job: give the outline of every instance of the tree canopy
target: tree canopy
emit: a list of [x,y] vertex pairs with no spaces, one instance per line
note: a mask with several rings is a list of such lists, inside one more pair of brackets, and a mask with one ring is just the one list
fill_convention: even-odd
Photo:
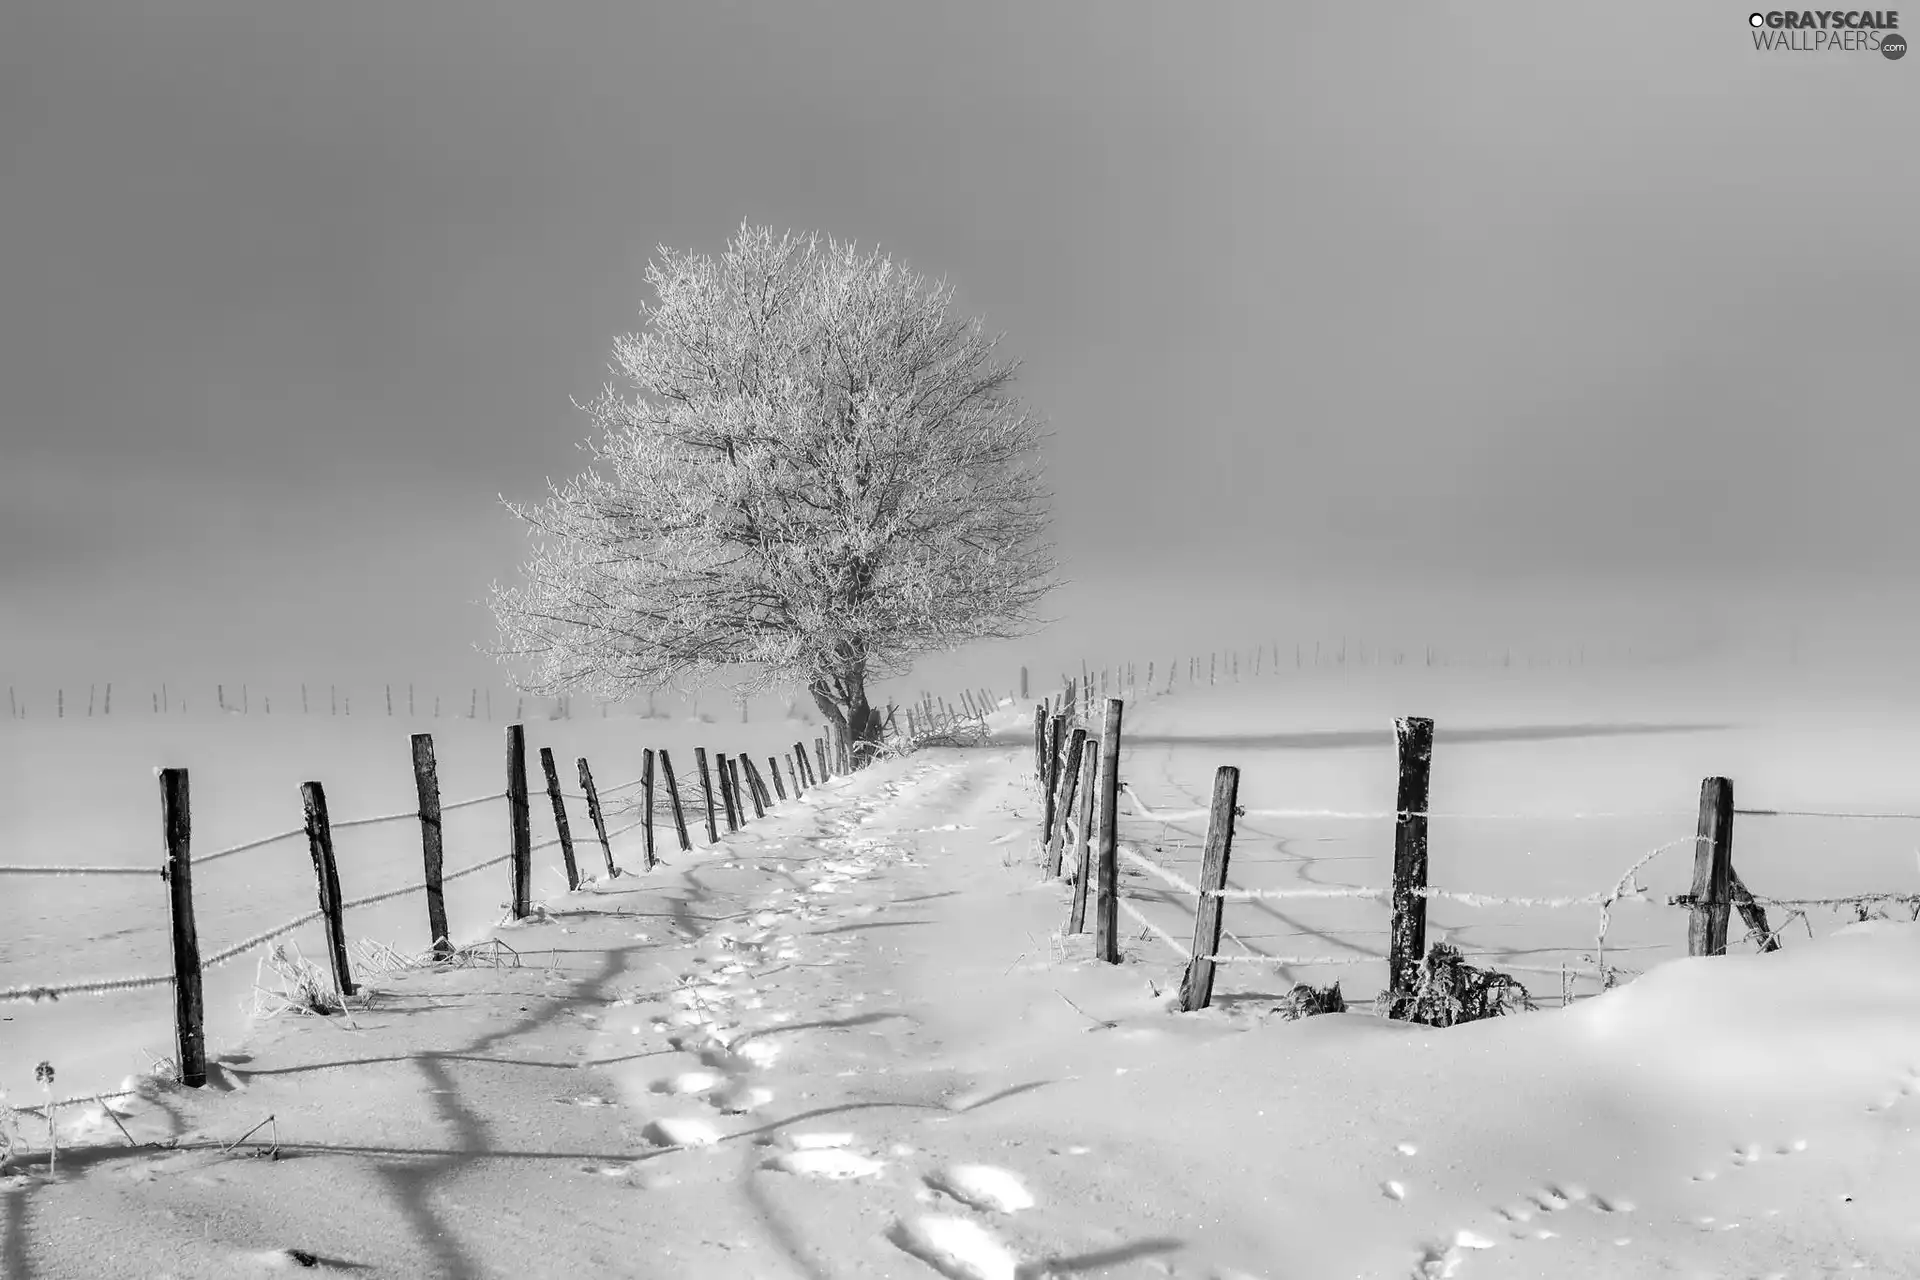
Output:
[[867,683],[905,673],[917,655],[1027,632],[1056,576],[1039,451],[1041,425],[1009,390],[1018,365],[1001,359],[979,320],[951,317],[952,287],[909,272],[886,255],[829,239],[743,226],[719,258],[662,248],[645,276],[655,299],[642,308],[643,330],[616,340],[611,367],[625,381],[582,407],[594,425],[590,468],[533,506],[506,501],[535,544],[519,587],[494,586],[489,600],[501,635],[494,651],[526,692],[583,691],[605,697],[726,680],[738,694],[798,684],[858,747],[881,736]]

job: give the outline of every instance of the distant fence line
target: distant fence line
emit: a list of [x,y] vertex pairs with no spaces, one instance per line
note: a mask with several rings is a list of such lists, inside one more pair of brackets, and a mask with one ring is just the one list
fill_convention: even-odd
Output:
[[[1185,960],[1180,1007],[1193,1011],[1210,1003],[1216,964],[1296,967],[1386,962],[1389,992],[1410,992],[1426,950],[1426,903],[1439,899],[1473,907],[1594,908],[1599,914],[1592,965],[1603,989],[1620,973],[1607,963],[1606,942],[1613,909],[1623,903],[1678,907],[1689,912],[1688,953],[1697,957],[1725,954],[1730,913],[1737,910],[1762,951],[1778,950],[1780,931],[1767,920],[1766,908],[1808,909],[1901,902],[1920,914],[1920,894],[1873,893],[1824,898],[1772,898],[1751,894],[1732,867],[1733,816],[1920,821],[1920,814],[1734,808],[1732,780],[1720,776],[1703,780],[1699,809],[1563,813],[1445,813],[1427,808],[1434,722],[1420,717],[1398,718],[1394,726],[1400,765],[1397,803],[1393,810],[1243,809],[1237,804],[1239,769],[1219,767],[1209,809],[1156,811],[1117,778],[1124,701],[1106,697],[1098,736],[1087,726],[1091,694],[1110,682],[1085,671],[1078,679],[1062,675],[1063,691],[1034,706],[1034,771],[1041,799],[1040,836],[1049,878],[1060,878],[1069,859],[1072,891],[1066,933],[1085,933],[1089,893],[1094,898],[1094,956],[1112,964],[1120,961],[1117,919],[1122,913]],[[1428,882],[1428,820],[1438,818],[1507,821],[1695,816],[1697,833],[1645,850],[1609,889],[1567,896],[1517,896],[1432,887]],[[1230,888],[1227,881],[1235,819],[1250,817],[1394,820],[1393,883],[1266,890]],[[1345,898],[1381,901],[1391,906],[1389,955],[1279,956],[1258,954],[1235,938],[1246,954],[1219,954],[1225,901]],[[1164,824],[1207,817],[1201,881],[1193,883],[1118,839],[1118,799],[1124,791],[1141,819]],[[1126,900],[1119,885],[1122,861],[1194,903],[1194,940],[1185,944]],[[1637,883],[1637,875],[1654,859],[1686,846],[1694,849],[1693,891],[1658,900]],[[1568,969],[1502,963],[1501,969],[1568,975]],[[1189,679],[1198,680],[1200,662],[1189,659]]]
[[[1369,667],[1486,668],[1585,667],[1591,662],[1669,661],[1677,655],[1633,645],[1493,646],[1387,645],[1348,635],[1290,642],[1293,669]],[[456,694],[420,690],[416,682],[397,684],[380,684],[382,715],[421,717],[493,720],[492,688],[471,685],[463,716]],[[1188,660],[1189,683],[1235,682],[1245,671],[1255,676],[1287,666],[1287,648],[1277,639],[1246,649],[1210,651],[1203,667],[1198,655]],[[318,703],[319,684],[300,683],[301,714],[352,715],[353,688],[337,683],[326,684],[326,703]],[[54,688],[54,717],[113,714],[114,681],[89,683],[85,712],[76,701],[70,710],[64,686]],[[219,712],[254,715],[251,682],[214,683],[214,705]],[[188,711],[187,699],[175,699],[172,681],[149,689],[148,714],[169,714]],[[532,699],[547,704],[547,720],[575,719],[571,695]],[[9,685],[9,718],[27,718],[30,708],[16,685]],[[505,689],[515,698],[514,722],[526,721],[529,698]],[[603,717],[635,700],[593,700]],[[1129,681],[1136,694],[1145,693],[1155,682],[1150,673],[1142,686]],[[271,694],[263,694],[260,714],[272,714]],[[1169,690],[1177,673],[1177,662],[1165,667]],[[1026,701],[1029,691],[1023,686],[1012,696]],[[649,698],[648,716],[655,716],[656,699]],[[1106,697],[1107,687],[1103,679],[1098,696]],[[1082,677],[1091,674],[1082,663]]]

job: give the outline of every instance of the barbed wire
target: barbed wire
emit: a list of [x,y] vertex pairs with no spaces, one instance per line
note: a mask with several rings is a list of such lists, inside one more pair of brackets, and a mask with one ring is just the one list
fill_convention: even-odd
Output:
[[48,1110],[78,1105],[82,1103],[100,1102],[103,1106],[107,1101],[139,1096],[140,1089],[128,1089],[111,1093],[76,1095],[50,1102],[22,1105],[5,1104],[5,1109],[18,1114],[34,1114],[44,1116]]
[[1779,809],[1757,809],[1737,808],[1733,811],[1736,815],[1747,816],[1821,818],[1852,820],[1905,820],[1920,821],[1920,814],[1906,813],[1890,813]]
[[[1696,810],[1647,810],[1579,811],[1563,813],[1485,812],[1419,810],[1352,810],[1295,808],[1243,809],[1236,811],[1240,818],[1273,818],[1361,820],[1394,820],[1404,815],[1459,820],[1536,821],[1576,820],[1664,819],[1696,816]],[[1134,803],[1136,811],[1132,816],[1160,823],[1195,820],[1209,817],[1212,810],[1203,808],[1165,811],[1152,809],[1130,785],[1123,783],[1120,788]]]
[[1161,941],[1179,953],[1183,959],[1192,959],[1192,950],[1180,942],[1164,929],[1154,923],[1123,897],[1116,897],[1116,904],[1120,911],[1126,914]]
[[305,837],[307,833],[304,824],[302,826],[191,858],[191,865],[199,866],[241,853],[290,839]]
[[99,995],[173,984],[173,975],[168,974],[97,980],[54,985],[24,985],[0,990],[0,1003],[54,1001],[72,995]]
[[[74,876],[85,875],[163,875],[160,867],[89,866],[85,865],[0,865],[0,875]],[[306,828],[302,826],[190,858],[191,865],[198,866],[240,853],[306,835]],[[329,829],[338,830],[419,818],[418,809],[405,813],[332,822]],[[504,791],[441,806],[442,813],[506,798]]]

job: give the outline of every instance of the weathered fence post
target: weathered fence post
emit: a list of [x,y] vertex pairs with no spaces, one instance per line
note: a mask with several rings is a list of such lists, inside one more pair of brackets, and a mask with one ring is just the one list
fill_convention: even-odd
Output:
[[507,727],[507,793],[510,829],[510,860],[512,893],[510,913],[513,919],[525,919],[531,912],[531,830],[526,765],[524,726],[517,723]]
[[1020,669],[1020,675],[1018,697],[1022,701],[1027,700],[1029,696],[1028,669],[1023,665]]
[[683,806],[668,751],[662,747],[659,751],[659,760],[675,823],[677,838],[681,852],[691,852],[692,846]]
[[753,774],[751,759],[737,753],[732,759],[730,767],[733,776],[736,799],[743,826],[747,818],[749,804],[754,809],[756,818],[764,816]]
[[778,758],[770,755],[769,760],[769,769],[773,787],[779,801],[783,803],[788,799],[786,789],[781,777]]
[[188,1087],[201,1088],[206,1082],[203,985],[191,882],[191,830],[188,770],[167,767],[158,771],[162,802],[163,834],[168,857],[162,873],[168,887],[171,928],[177,1056],[181,1082]]
[[559,783],[555,758],[551,748],[543,746],[540,750],[540,760],[561,849],[569,892],[579,889],[579,876],[572,843],[569,821]]
[[713,785],[706,749],[698,746],[695,750],[696,763],[705,806],[705,824],[710,844],[718,842],[719,836],[716,819],[716,812]]
[[642,791],[642,823],[644,858],[644,869],[650,871],[656,865],[655,840],[655,753],[652,748],[644,749],[641,785]]
[[1121,960],[1117,923],[1118,900],[1117,831],[1118,760],[1120,749],[1123,702],[1117,698],[1108,698],[1106,705],[1100,752],[1098,877],[1095,922],[1095,954],[1097,959],[1116,964]]
[[1061,874],[1063,854],[1070,815],[1073,809],[1087,734],[1084,728],[1076,727],[1072,733],[1064,765],[1059,778],[1060,797],[1057,803],[1050,801],[1049,806],[1054,812],[1047,841],[1046,877],[1055,879]]
[[1703,780],[1700,796],[1688,942],[1688,956],[1717,956],[1725,954],[1731,901],[1730,885],[1733,826],[1733,782],[1725,777],[1710,777]]
[[842,776],[849,776],[853,771],[854,755],[847,732],[843,728],[834,734],[836,750],[836,763]]
[[747,819],[747,798],[745,792],[746,779],[738,755],[722,758],[725,763],[725,770],[731,786],[732,801],[740,826],[743,827]]
[[1044,786],[1047,775],[1047,734],[1048,712],[1045,702],[1035,705],[1033,735],[1035,756],[1036,782]]
[[1076,935],[1085,931],[1085,913],[1091,865],[1091,832],[1094,818],[1098,751],[1089,749],[1084,755],[1081,768],[1079,807],[1075,820],[1075,831],[1071,855],[1074,867],[1073,893],[1069,916],[1068,933]]
[[796,741],[793,748],[795,757],[798,762],[798,773],[796,777],[796,786],[799,792],[804,792],[805,787],[814,784],[815,780],[809,772],[807,755],[803,742]]
[[824,737],[816,737],[814,746],[819,768],[817,777],[822,781],[834,775],[829,766]]
[[1066,719],[1064,715],[1051,716],[1045,764],[1041,777],[1042,790],[1040,841],[1044,850],[1050,840],[1055,821],[1057,796],[1062,764],[1062,750]]
[[764,818],[768,807],[773,803],[770,796],[763,798],[765,791],[756,767],[750,757],[742,755],[739,760],[744,772],[749,794],[755,813],[756,820]]
[[309,781],[301,788],[310,853],[318,884],[318,895],[328,940],[329,954],[337,991],[343,999],[356,993],[348,965],[340,888],[324,791],[321,782]]
[[1424,955],[1428,876],[1428,802],[1434,726],[1432,719],[1406,716],[1395,721],[1399,769],[1391,903],[1392,913],[1389,962],[1389,991],[1412,992]]
[[451,955],[450,930],[446,914],[443,879],[443,827],[434,746],[430,733],[411,734],[412,756],[421,829],[427,911],[433,955],[443,959]]
[[713,761],[718,783],[723,814],[729,832],[739,831],[741,825],[737,811],[737,801],[733,775],[726,753],[716,753]]
[[587,759],[581,756],[577,761],[579,780],[587,799],[590,819],[594,826],[598,840],[602,847],[609,879],[617,878],[619,873],[613,859],[602,808]]
[[1209,1006],[1217,964],[1211,957],[1217,953],[1222,929],[1224,901],[1218,895],[1226,886],[1236,810],[1239,770],[1231,765],[1217,768],[1205,845],[1193,942],[1193,955],[1183,977],[1180,1009],[1189,1012]]
[[1760,937],[1759,950],[1763,953],[1778,951],[1781,945],[1778,937],[1771,927],[1764,908],[1756,902],[1729,861],[1729,887],[1732,900],[1748,929]]

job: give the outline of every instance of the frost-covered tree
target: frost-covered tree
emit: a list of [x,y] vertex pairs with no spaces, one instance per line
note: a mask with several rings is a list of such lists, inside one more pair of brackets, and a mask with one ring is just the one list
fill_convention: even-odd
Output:
[[611,367],[632,394],[610,385],[584,409],[598,434],[586,444],[594,465],[536,506],[505,503],[527,525],[534,547],[519,588],[493,587],[490,601],[501,637],[494,651],[529,694],[582,690],[605,696],[723,681],[740,694],[799,684],[864,758],[882,731],[868,684],[905,673],[917,655],[1028,632],[1055,573],[1038,449],[1040,426],[1009,390],[1016,366],[1000,359],[979,321],[951,317],[952,287],[909,272],[886,256],[831,240],[743,226],[719,259],[662,248],[645,275],[655,300],[642,308],[643,331],[616,340]]

